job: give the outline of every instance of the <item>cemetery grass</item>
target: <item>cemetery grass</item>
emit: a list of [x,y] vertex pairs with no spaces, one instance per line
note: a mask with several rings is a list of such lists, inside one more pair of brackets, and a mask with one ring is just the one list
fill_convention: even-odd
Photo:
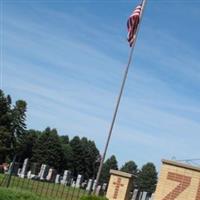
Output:
[[[47,197],[57,199],[63,200],[61,199],[70,200],[77,200],[81,198],[79,197],[86,195],[86,194],[85,190],[79,189],[72,187],[62,185],[53,183],[50,183],[33,180],[28,179],[24,179],[14,176],[12,176],[12,177],[9,188],[12,189],[22,192],[24,191],[26,192],[30,192],[34,194],[36,194],[41,197]],[[2,185],[3,178],[7,175],[0,174],[0,186],[4,186],[5,188],[5,180]]]
[[32,192],[23,192],[19,191],[16,189],[10,189],[4,188],[0,188],[0,200],[52,200],[54,199],[47,198],[43,198],[31,193]]

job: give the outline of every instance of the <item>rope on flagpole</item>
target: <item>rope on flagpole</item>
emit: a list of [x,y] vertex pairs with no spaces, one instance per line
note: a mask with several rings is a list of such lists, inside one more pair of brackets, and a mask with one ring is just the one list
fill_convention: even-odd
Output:
[[96,194],[97,190],[97,185],[98,187],[100,177],[102,170],[103,165],[106,155],[109,143],[111,138],[112,132],[115,122],[116,118],[120,103],[124,88],[128,74],[128,73],[130,66],[133,54],[134,48],[136,43],[137,37],[139,30],[140,26],[144,11],[145,5],[146,7],[147,0],[142,0],[142,8],[141,13],[140,22],[136,31],[135,35],[135,39],[132,45],[129,55],[129,57],[127,65],[125,69],[123,78],[119,94],[117,100],[116,106],[114,112],[111,124],[109,131],[108,136],[105,147],[100,164],[97,175],[96,180],[95,188],[94,189],[93,194]]

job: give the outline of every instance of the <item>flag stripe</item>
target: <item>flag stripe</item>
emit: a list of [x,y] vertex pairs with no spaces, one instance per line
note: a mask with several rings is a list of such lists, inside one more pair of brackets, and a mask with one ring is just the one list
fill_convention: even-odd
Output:
[[133,43],[135,38],[135,34],[137,30],[137,29],[140,19],[142,7],[142,5],[138,5],[134,10],[132,14],[130,16],[127,22],[128,36],[128,38],[127,39],[130,45],[131,47]]

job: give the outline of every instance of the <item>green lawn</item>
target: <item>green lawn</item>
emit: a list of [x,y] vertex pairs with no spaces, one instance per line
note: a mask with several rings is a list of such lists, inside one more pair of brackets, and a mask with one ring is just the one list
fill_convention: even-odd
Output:
[[[86,191],[81,189],[78,189],[62,185],[58,184],[43,182],[28,179],[24,179],[13,176],[11,180],[10,187],[8,188],[14,189],[17,191],[25,191],[30,192],[34,194],[36,194],[41,197],[48,197],[60,200],[79,200],[81,196],[85,195],[86,193]],[[1,174],[0,177],[0,185],[2,182],[4,176],[6,176]],[[1,186],[5,187],[6,185],[4,180],[4,184]]]
[[37,195],[30,193],[32,192],[27,192],[21,191],[14,189],[0,188],[0,200],[54,200],[49,198],[44,198],[40,197]]

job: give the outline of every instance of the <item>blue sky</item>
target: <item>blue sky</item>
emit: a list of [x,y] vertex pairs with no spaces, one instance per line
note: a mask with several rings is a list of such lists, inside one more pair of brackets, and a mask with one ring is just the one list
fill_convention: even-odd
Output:
[[[23,99],[28,102],[27,122],[29,127],[42,130],[48,126],[57,128],[60,134],[69,134],[70,138],[75,135],[86,136],[96,141],[98,147],[102,152],[106,138],[124,69],[128,58],[129,49],[126,39],[126,20],[138,2],[134,0],[118,1],[95,1],[62,1],[51,0],[11,1],[1,1],[1,51],[1,86],[7,93],[11,94],[14,100]],[[153,161],[158,167],[162,158],[170,159],[174,157],[181,159],[196,158],[200,157],[199,143],[200,139],[200,45],[200,1],[170,1],[149,0],[142,23],[134,53],[133,60],[124,93],[110,145],[107,155],[116,154],[120,165],[129,160],[133,160],[140,166],[149,161]]]

